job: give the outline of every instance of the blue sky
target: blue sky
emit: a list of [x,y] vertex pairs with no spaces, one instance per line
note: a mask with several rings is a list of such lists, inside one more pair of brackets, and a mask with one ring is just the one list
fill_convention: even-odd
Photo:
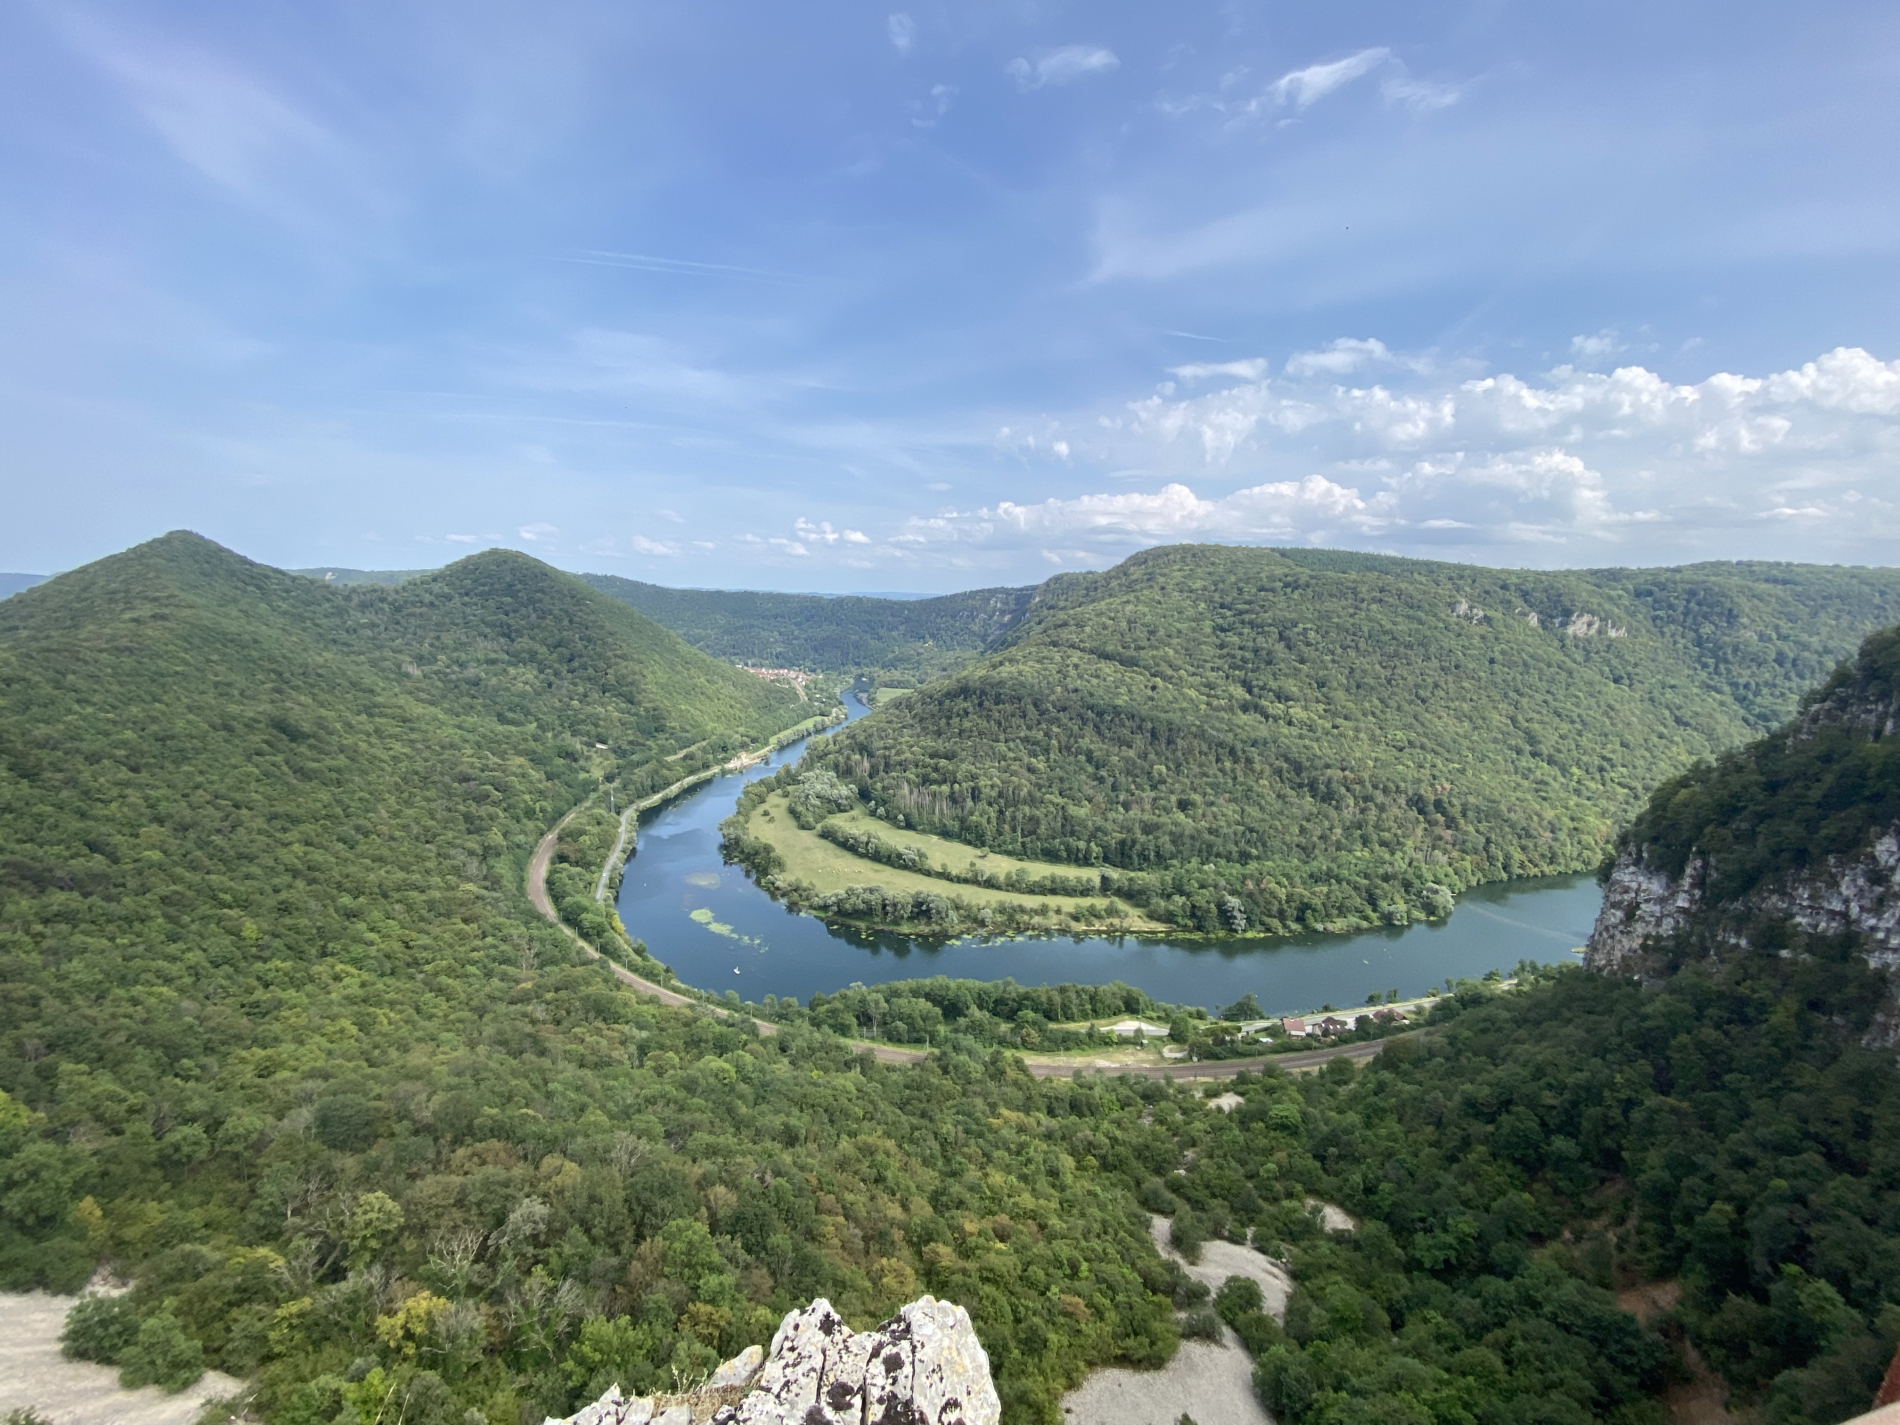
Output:
[[0,10],[0,568],[55,571],[181,526],[273,563],[420,568],[492,543],[662,583],[925,591],[1032,580],[1178,539],[1335,545],[1506,565],[1605,565],[1748,557],[1894,563],[1900,521],[1900,10],[1881,4],[927,4],[247,3],[61,4]]

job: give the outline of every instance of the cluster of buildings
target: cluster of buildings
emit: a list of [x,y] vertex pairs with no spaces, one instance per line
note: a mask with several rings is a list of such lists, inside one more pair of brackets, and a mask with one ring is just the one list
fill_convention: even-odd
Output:
[[[1288,1017],[1247,1022],[1239,1026],[1240,1038],[1269,1033],[1276,1024],[1287,1037],[1329,1038],[1352,1031],[1361,1015],[1356,1014],[1349,1018],[1330,1013],[1318,1017]],[[1169,1027],[1132,1017],[1102,1027],[1119,1038],[1132,1039],[1138,1034],[1145,1039],[1165,1038]],[[1407,1016],[1400,1009],[1385,1007],[1366,1011],[1374,1022],[1381,1025],[1406,1023]]]
[[[1328,1014],[1319,1018],[1287,1017],[1280,1020],[1281,1029],[1288,1037],[1332,1037],[1354,1029],[1354,1023],[1334,1014]],[[1405,1023],[1407,1017],[1397,1009],[1383,1008],[1371,1011],[1370,1017],[1377,1024]],[[1244,1032],[1253,1026],[1243,1026]]]
[[786,668],[773,668],[737,665],[742,670],[769,681],[787,682],[803,690],[808,680],[815,675],[801,670]]

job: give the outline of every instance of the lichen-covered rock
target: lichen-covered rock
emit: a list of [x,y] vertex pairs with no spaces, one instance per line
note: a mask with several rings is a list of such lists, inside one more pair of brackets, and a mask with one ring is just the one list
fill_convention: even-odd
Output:
[[708,1382],[708,1389],[718,1389],[746,1385],[759,1370],[764,1360],[764,1349],[756,1344],[748,1347],[738,1355],[719,1366]]
[[995,1425],[1001,1414],[986,1355],[963,1308],[925,1295],[871,1332],[853,1334],[827,1301],[820,1299],[783,1320],[756,1389],[739,1405],[738,1425]]
[[618,1385],[614,1385],[600,1398],[563,1422],[548,1418],[543,1425],[648,1425],[654,1414],[654,1400],[650,1397],[622,1398]]
[[[653,1399],[624,1401],[615,1387],[564,1425],[688,1425],[697,1418],[704,1425],[998,1425],[1000,1409],[986,1354],[963,1307],[924,1296],[872,1331],[854,1334],[825,1298],[784,1317],[766,1357],[756,1345],[721,1366],[704,1389],[690,1397],[671,1397],[656,1420]],[[749,1381],[754,1385],[735,1405],[733,1398]]]

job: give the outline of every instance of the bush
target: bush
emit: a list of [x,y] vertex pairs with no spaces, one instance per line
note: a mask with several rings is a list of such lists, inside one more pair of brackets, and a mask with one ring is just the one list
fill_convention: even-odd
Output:
[[62,1354],[68,1358],[111,1365],[119,1363],[122,1353],[137,1339],[139,1324],[130,1296],[89,1295],[82,1297],[68,1312],[60,1338]]
[[186,1334],[168,1301],[160,1310],[140,1323],[136,1338],[122,1352],[119,1359],[121,1385],[128,1390],[155,1384],[169,1392],[176,1392],[196,1382],[205,1371],[202,1346]]
[[1198,1262],[1207,1237],[1205,1226],[1199,1216],[1187,1209],[1181,1209],[1174,1217],[1170,1227],[1170,1243],[1181,1256],[1191,1263]]
[[1222,1338],[1222,1322],[1215,1312],[1206,1308],[1201,1308],[1185,1314],[1180,1327],[1182,1337],[1218,1341]]
[[1231,1325],[1240,1317],[1261,1312],[1263,1308],[1263,1295],[1258,1283],[1248,1278],[1229,1276],[1214,1296],[1214,1306],[1219,1315]]

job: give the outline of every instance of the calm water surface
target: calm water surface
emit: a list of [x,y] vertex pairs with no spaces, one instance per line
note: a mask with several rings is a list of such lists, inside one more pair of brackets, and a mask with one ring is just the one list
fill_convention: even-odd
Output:
[[[1512,967],[1518,960],[1565,961],[1587,938],[1602,895],[1592,876],[1511,882],[1467,892],[1444,922],[1348,935],[1312,935],[1207,943],[1136,937],[1037,938],[939,944],[893,935],[831,928],[814,918],[788,912],[720,858],[718,823],[731,813],[742,786],[803,755],[796,745],[752,768],[715,779],[644,819],[617,904],[626,927],[688,983],[758,1002],[766,993],[804,998],[850,985],[941,974],[978,979],[1012,978],[1024,984],[1127,982],[1161,1000],[1219,1008],[1251,990],[1269,1013],[1363,1004],[1370,993],[1396,989],[1410,997],[1447,980]],[[868,711],[849,695],[845,703],[852,721]]]

